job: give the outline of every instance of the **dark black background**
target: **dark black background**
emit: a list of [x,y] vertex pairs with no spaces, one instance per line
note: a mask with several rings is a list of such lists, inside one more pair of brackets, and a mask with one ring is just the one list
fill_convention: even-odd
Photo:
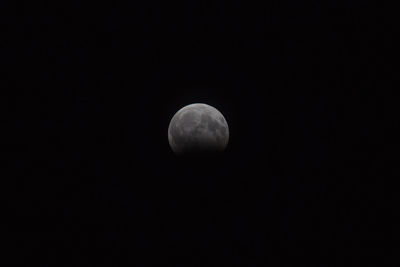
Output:
[[[392,66],[382,54],[391,47],[393,29],[389,23],[390,16],[381,6],[363,1],[267,1],[263,6],[243,1],[142,1],[98,3],[88,5],[57,1],[41,4],[33,2],[18,6],[9,5],[1,10],[1,23],[5,30],[2,39],[2,64],[6,67],[1,83],[3,94],[1,106],[4,117],[6,136],[1,142],[5,149],[8,174],[2,182],[7,251],[9,264],[33,266],[120,266],[131,265],[216,266],[240,264],[251,265],[269,263],[273,266],[360,266],[366,263],[390,263],[390,224],[382,228],[380,223],[389,220],[391,198],[387,191],[383,173],[387,169],[388,155],[392,147],[385,135],[396,125],[391,117],[393,96],[381,89],[392,87]],[[209,103],[223,113],[230,127],[230,142],[224,155],[218,159],[193,161],[176,158],[168,146],[167,125],[175,112],[185,105],[197,102]]]

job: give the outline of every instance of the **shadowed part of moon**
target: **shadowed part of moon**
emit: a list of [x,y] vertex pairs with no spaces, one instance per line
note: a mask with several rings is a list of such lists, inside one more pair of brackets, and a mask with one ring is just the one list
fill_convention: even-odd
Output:
[[170,123],[168,131],[168,136],[170,145],[173,151],[177,154],[193,155],[198,154],[205,154],[218,152],[222,152],[225,148],[228,142],[229,136],[229,130],[226,121],[221,113],[211,106],[204,104],[192,104],[181,109],[174,115]]

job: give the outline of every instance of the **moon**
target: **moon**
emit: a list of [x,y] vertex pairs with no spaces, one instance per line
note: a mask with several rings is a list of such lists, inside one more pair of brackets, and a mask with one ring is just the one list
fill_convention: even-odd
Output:
[[211,153],[213,154],[224,151],[228,143],[229,137],[229,130],[228,125],[223,115],[215,108],[209,105],[201,103],[194,103],[181,108],[171,119],[168,130],[168,138],[170,146],[174,153],[178,155],[194,155],[202,153]]

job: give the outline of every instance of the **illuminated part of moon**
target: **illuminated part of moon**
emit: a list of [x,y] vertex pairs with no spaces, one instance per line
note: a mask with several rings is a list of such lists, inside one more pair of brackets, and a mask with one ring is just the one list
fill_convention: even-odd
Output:
[[168,130],[168,137],[169,143],[173,151],[178,155],[187,154],[194,154],[204,152],[223,152],[227,145],[229,138],[229,129],[226,121],[223,115],[216,109],[209,105],[200,103],[196,103],[184,107],[175,114],[171,120]]

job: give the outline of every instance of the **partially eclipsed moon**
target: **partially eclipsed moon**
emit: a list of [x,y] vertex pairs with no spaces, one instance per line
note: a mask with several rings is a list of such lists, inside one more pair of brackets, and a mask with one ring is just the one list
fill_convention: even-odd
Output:
[[177,154],[195,154],[199,152],[222,152],[228,144],[229,136],[229,129],[226,121],[223,115],[215,108],[206,104],[196,103],[184,107],[177,112],[171,120],[168,130],[168,137],[169,143],[173,151]]

